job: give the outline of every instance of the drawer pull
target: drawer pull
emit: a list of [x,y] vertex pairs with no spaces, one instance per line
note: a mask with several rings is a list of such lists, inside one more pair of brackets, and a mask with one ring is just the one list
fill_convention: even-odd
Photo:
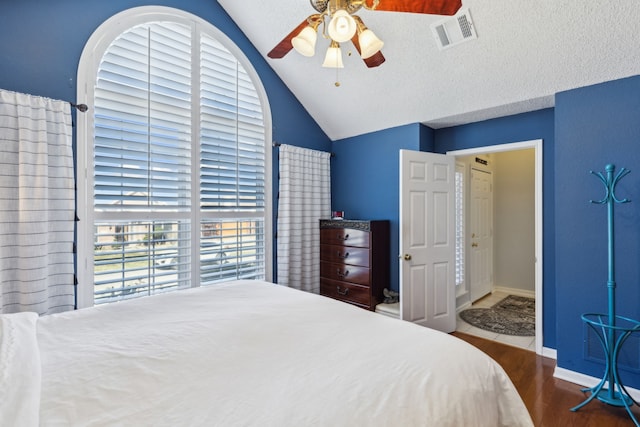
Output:
[[344,236],[340,234],[337,234],[336,237],[339,241],[340,240],[346,241],[349,237],[349,234],[344,235]]
[[343,272],[339,269],[336,270],[336,275],[341,278],[346,278],[349,273],[349,271],[348,270],[344,272]]
[[347,252],[343,255],[339,250],[337,253],[337,257],[343,259],[344,259],[348,258],[349,254],[349,252]]
[[343,296],[346,296],[348,293],[349,289],[347,288],[346,287],[343,291],[340,286],[337,286],[337,293]]

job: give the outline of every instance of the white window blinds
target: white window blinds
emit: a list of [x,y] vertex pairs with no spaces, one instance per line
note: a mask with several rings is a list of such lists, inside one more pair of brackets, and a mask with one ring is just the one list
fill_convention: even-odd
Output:
[[457,292],[465,291],[465,224],[466,220],[465,207],[465,181],[464,166],[456,165],[455,180],[455,276]]
[[264,130],[261,106],[252,83],[246,73],[231,54],[219,43],[210,36],[202,36],[201,93],[202,108],[201,113],[201,207],[206,210],[227,211],[231,210],[254,211],[264,209],[265,176],[264,155],[265,157]]
[[116,38],[106,51],[98,68],[95,89],[93,166],[94,228],[94,294],[96,303],[106,302],[238,278],[265,278],[266,252],[265,230],[266,218],[266,149],[262,107],[252,80],[232,53],[213,37],[194,26],[171,22],[151,22],[131,28]]
[[190,210],[191,88],[191,54],[190,29],[178,24],[157,23],[136,27],[121,35],[107,52],[100,66],[96,88],[94,161],[95,167],[95,206],[97,210],[107,211]]

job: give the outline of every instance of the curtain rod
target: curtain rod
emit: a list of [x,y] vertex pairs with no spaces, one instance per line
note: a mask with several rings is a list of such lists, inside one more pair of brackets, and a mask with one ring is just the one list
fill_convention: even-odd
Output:
[[[272,146],[275,147],[279,147],[283,144],[277,142],[273,142]],[[330,157],[334,157],[336,156],[335,153],[331,152],[330,153]]]
[[70,102],[68,103],[72,106],[71,107],[75,108],[79,111],[84,113],[84,112],[88,111],[88,106],[85,104],[76,104],[72,102]]

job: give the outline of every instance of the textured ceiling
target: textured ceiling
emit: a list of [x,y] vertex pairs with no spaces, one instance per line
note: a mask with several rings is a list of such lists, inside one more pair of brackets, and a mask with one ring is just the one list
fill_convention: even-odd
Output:
[[382,51],[387,61],[377,68],[367,69],[350,42],[343,45],[344,68],[338,71],[321,67],[328,42],[319,36],[314,58],[303,57],[293,50],[282,59],[265,58],[268,52],[309,15],[315,12],[308,0],[218,0],[301,103],[329,137],[335,140],[411,123],[423,123],[433,128],[441,128],[554,106],[554,94],[575,88],[640,74],[640,0],[463,0],[463,8],[469,9],[478,38],[444,50],[439,50],[430,28],[432,23],[442,20],[443,16],[361,10],[357,13],[385,44]]

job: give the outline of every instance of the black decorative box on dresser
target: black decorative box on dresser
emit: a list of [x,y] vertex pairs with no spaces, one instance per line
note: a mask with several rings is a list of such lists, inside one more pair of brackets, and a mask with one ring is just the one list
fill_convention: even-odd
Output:
[[375,312],[375,306],[383,300],[383,289],[389,285],[389,244],[389,221],[383,220],[370,221],[362,220],[320,220],[320,294],[349,303]]

